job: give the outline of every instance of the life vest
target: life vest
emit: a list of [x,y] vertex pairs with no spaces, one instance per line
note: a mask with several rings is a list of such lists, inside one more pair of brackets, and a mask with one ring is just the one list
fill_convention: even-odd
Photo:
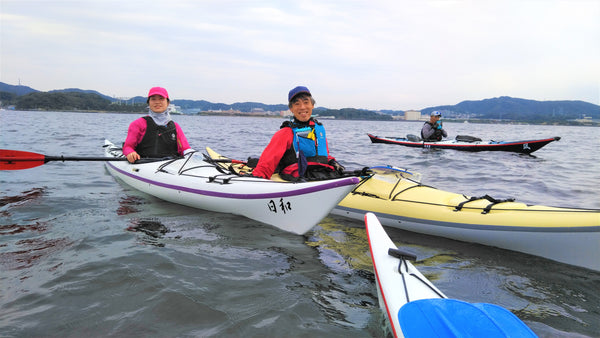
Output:
[[327,152],[326,133],[324,127],[320,124],[314,124],[316,125],[300,128],[292,128],[294,136],[293,145],[294,149],[297,154],[302,151],[307,160],[319,161],[321,157],[325,157],[327,160]]
[[432,124],[432,123],[428,121],[424,123],[430,125],[434,132],[429,138],[424,137],[423,130],[421,130],[421,138],[425,141],[441,141],[443,136],[443,134],[441,130],[435,128],[434,124]]
[[292,129],[293,136],[292,147],[285,152],[278,166],[280,170],[288,166],[299,162],[300,151],[306,159],[308,165],[319,164],[323,164],[327,165],[328,161],[327,142],[325,128],[317,121],[312,118],[308,125],[299,126],[287,121],[283,124],[281,128],[288,127]]
[[150,116],[145,116],[143,117],[146,121],[146,131],[142,139],[135,149],[138,154],[143,158],[150,158],[154,157],[159,158],[163,157],[178,156],[177,135],[176,127],[173,121],[169,121],[166,126],[158,126]]

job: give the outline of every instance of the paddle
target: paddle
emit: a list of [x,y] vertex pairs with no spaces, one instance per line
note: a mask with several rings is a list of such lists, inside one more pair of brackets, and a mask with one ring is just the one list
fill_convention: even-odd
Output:
[[402,178],[411,180],[418,183],[421,181],[421,174],[416,172],[411,172],[405,169],[387,165],[385,166],[374,166],[369,168],[372,172],[380,176],[385,177],[391,177],[394,179]]
[[[54,156],[48,156],[41,154],[31,152],[12,150],[0,149],[0,170],[19,170],[33,168],[44,164],[51,161],[127,161],[126,157],[115,158],[117,157],[76,157]],[[141,160],[136,161],[136,163],[149,162],[163,160],[165,159],[152,159],[146,158]]]
[[247,164],[247,162],[245,161],[230,159],[215,159],[210,158],[206,159],[210,162],[221,163],[225,163],[242,164]]
[[[372,176],[373,174],[377,174],[381,176],[392,176],[397,179],[400,177],[410,179],[416,182],[420,182],[421,178],[421,173],[414,173],[402,168],[387,165],[385,166],[379,166],[367,167],[357,170],[346,170],[341,173],[345,176],[354,176],[361,177]],[[213,158],[207,154],[203,154],[205,161],[213,163],[227,163],[248,165],[252,168],[256,166],[258,159],[256,158],[250,158],[254,161],[250,165],[248,161],[244,161],[227,158]]]
[[502,307],[486,303],[468,303],[460,300],[439,298],[441,299],[423,299],[410,302],[402,306],[398,313],[398,318],[404,337],[515,337],[537,337],[529,327],[510,311]]
[[[248,164],[248,162],[246,161],[237,160],[224,158],[225,159],[213,159],[205,155],[205,158],[207,162],[216,163],[222,163],[243,164]],[[343,171],[343,174],[349,176],[357,176],[368,175],[368,173],[363,169],[361,170]]]

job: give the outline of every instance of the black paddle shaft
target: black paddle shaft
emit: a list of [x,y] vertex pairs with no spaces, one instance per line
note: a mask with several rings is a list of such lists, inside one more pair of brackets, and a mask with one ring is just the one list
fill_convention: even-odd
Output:
[[46,163],[50,161],[63,161],[61,162],[68,161],[127,161],[127,158],[123,157],[119,158],[115,157],[116,158],[108,157],[67,157],[60,155],[62,156],[45,156],[44,158],[44,162]]

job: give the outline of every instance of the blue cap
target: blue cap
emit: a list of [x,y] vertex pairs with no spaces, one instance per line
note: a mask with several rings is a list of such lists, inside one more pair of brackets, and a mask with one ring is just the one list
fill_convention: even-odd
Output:
[[291,102],[294,97],[299,94],[304,93],[310,95],[308,96],[312,96],[308,88],[303,86],[298,86],[290,90],[290,91],[288,95],[288,102]]
[[438,111],[433,111],[432,113],[431,111],[431,116],[441,116],[442,114]]

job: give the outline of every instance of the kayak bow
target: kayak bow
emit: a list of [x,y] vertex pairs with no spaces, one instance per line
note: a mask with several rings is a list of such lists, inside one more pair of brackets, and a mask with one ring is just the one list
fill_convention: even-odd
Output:
[[409,260],[417,257],[408,253],[400,251],[391,240],[374,214],[366,213],[364,218],[375,275],[380,306],[386,314],[395,337],[533,337],[537,336],[522,321],[508,310],[496,305],[484,303],[470,303],[448,298],[411,264]]
[[[360,180],[356,177],[346,177],[329,180],[296,183],[268,180],[255,177],[240,176],[227,169],[231,163],[213,163],[196,154],[188,154],[185,158],[141,164],[131,164],[127,162],[107,162],[106,166],[110,174],[133,188],[166,201],[201,209],[239,215],[271,225],[280,229],[297,234],[304,234],[310,230],[325,217],[336,204],[347,195]],[[105,150],[106,156],[118,158],[123,157],[122,150],[107,140]]]

